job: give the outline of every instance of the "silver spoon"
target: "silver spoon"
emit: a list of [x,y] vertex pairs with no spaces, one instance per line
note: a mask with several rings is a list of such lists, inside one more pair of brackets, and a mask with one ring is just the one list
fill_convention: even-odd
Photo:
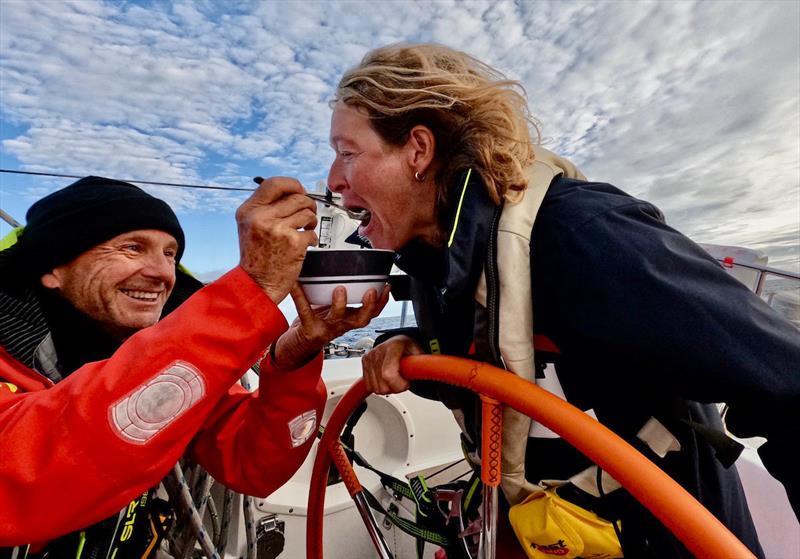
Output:
[[[341,204],[328,199],[325,195],[305,192],[305,195],[314,200],[340,209],[347,213],[349,218],[363,222],[368,218],[370,214],[369,210],[364,209],[356,211],[348,208]],[[253,182],[260,185],[264,180],[262,177],[258,176],[253,178]]]

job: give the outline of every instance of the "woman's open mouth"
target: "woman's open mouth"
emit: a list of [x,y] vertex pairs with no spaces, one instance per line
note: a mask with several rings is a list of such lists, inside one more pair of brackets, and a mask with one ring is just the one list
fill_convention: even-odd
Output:
[[348,206],[347,208],[349,212],[351,217],[360,221],[362,226],[366,227],[369,223],[371,219],[371,214],[370,210],[362,207],[356,206]]

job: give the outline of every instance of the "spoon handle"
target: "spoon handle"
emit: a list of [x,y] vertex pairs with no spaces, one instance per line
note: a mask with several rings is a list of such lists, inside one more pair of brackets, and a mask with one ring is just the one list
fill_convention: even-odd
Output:
[[[305,195],[314,200],[340,209],[346,212],[349,218],[361,221],[365,218],[367,211],[354,211],[330,199],[326,195],[305,192]],[[265,180],[261,177],[257,176],[252,179],[255,183],[260,185]]]
[[308,193],[307,191],[306,196],[312,199],[332,206],[339,207],[345,209],[341,205],[331,199],[328,199],[325,195],[313,193]]

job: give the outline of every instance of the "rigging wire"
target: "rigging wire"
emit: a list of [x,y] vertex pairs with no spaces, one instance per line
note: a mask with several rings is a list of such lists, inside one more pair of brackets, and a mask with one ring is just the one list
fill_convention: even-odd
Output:
[[[125,182],[144,184],[188,188],[231,191],[242,191],[251,192],[256,190],[252,188],[236,187],[229,187],[205,185],[178,183],[172,183],[151,181],[147,181],[131,179],[116,179]],[[13,170],[0,168],[0,173],[5,173],[26,175],[55,177],[64,178],[73,178],[80,179],[85,176],[51,173]]]
[[10,215],[1,209],[0,210],[0,218],[14,228],[21,227],[22,225]]
[[[430,479],[435,477],[440,474],[458,465],[464,463],[469,463],[463,459],[462,460],[458,460],[430,474],[425,475],[425,479]],[[470,470],[461,474],[452,480],[451,482],[472,473],[472,470]]]

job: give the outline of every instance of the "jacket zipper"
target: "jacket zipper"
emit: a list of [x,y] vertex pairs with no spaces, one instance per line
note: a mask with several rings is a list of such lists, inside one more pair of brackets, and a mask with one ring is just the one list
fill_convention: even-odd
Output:
[[507,370],[499,346],[499,276],[496,259],[497,245],[497,232],[504,202],[500,203],[494,215],[490,226],[485,267],[487,287],[488,343],[494,364]]

